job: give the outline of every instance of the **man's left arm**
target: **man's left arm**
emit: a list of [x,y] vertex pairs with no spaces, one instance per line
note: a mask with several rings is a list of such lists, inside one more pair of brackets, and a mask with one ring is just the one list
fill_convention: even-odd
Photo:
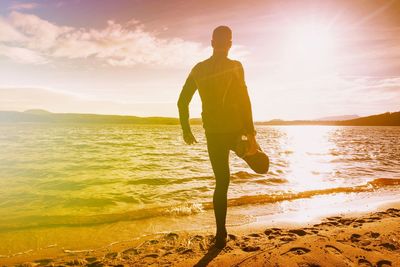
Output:
[[179,110],[179,114],[180,122],[182,128],[184,141],[188,144],[192,144],[196,142],[197,142],[192,133],[191,130],[189,122],[189,104],[194,94],[197,89],[197,86],[191,72],[187,78],[185,83],[180,94],[177,104]]

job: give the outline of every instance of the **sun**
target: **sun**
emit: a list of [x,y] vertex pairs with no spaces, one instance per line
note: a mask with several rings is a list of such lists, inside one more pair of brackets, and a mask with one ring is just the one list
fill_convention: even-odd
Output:
[[335,62],[335,46],[337,43],[337,38],[333,30],[322,22],[310,21],[294,23],[287,27],[284,36],[283,44],[284,50],[284,64],[289,72],[299,73],[302,75],[309,73],[314,74],[329,70],[331,70]]

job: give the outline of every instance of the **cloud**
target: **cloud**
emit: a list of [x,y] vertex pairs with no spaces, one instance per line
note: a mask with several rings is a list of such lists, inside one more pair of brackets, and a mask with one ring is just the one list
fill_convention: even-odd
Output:
[[14,47],[3,45],[0,44],[0,55],[7,57],[19,63],[38,64],[42,64],[47,63],[47,59],[43,57],[38,53],[35,51],[29,49],[18,47]]
[[25,36],[17,30],[5,20],[4,19],[0,17],[0,43],[3,42],[12,42],[17,41],[21,42],[21,41],[25,40]]
[[[60,59],[87,59],[96,60],[111,66],[131,66],[142,64],[159,67],[185,67],[191,65],[197,60],[206,57],[209,53],[209,49],[198,42],[188,41],[178,38],[161,38],[154,32],[146,31],[144,25],[135,20],[130,20],[125,25],[110,20],[103,29],[79,28],[56,25],[37,16],[14,11],[5,19],[0,19],[0,33],[5,32],[0,41],[1,46],[0,54],[20,62],[33,63],[40,63]],[[240,56],[246,54],[241,46],[234,48]],[[20,51],[20,56],[15,54]],[[14,53],[8,54],[11,50]]]
[[11,10],[30,10],[35,9],[40,5],[37,3],[33,2],[29,2],[21,3],[15,2],[8,8]]

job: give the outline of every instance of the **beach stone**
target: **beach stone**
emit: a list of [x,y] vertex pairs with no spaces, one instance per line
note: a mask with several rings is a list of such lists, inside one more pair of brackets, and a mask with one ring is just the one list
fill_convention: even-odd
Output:
[[291,233],[293,233],[298,235],[299,236],[303,236],[307,234],[308,233],[303,230],[299,229],[293,229],[288,231]]

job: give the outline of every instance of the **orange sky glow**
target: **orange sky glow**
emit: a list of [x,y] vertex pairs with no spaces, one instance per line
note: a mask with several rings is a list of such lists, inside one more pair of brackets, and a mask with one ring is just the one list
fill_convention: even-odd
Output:
[[[211,56],[210,39],[212,30],[219,25],[229,25],[233,31],[233,46],[229,57],[243,62],[255,120],[284,119],[312,119],[329,116],[356,114],[360,116],[400,110],[400,1],[266,1],[262,0],[240,1],[186,1],[70,0],[14,1],[4,0],[0,2],[0,110],[23,110],[35,108],[45,109],[54,112],[69,112],[111,114],[125,114],[143,116],[178,116],[176,101],[186,77],[195,63]],[[197,93],[191,105],[191,117],[200,117],[201,108]]]

